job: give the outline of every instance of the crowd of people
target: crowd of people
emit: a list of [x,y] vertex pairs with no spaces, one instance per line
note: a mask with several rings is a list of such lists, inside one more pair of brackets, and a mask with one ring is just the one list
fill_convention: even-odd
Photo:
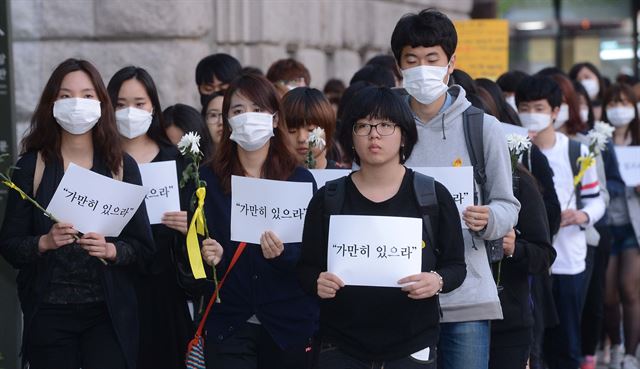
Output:
[[[591,62],[576,64],[569,72],[549,67],[530,75],[513,70],[496,79],[474,78],[456,67],[457,33],[452,21],[442,12],[429,9],[400,18],[390,36],[391,55],[374,56],[348,82],[329,80],[322,91],[310,87],[311,75],[303,64],[293,59],[277,60],[265,73],[226,54],[207,55],[197,66],[195,76],[201,108],[177,103],[163,110],[153,78],[142,67],[128,66],[113,74],[106,87],[97,69],[88,60],[68,59],[59,64],[47,81],[24,140],[12,181],[46,208],[70,163],[126,183],[142,184],[138,164],[174,161],[178,177],[189,164],[176,146],[185,133],[197,132],[204,157],[199,176],[206,184],[205,212],[210,237],[199,240],[208,278],[195,279],[187,254],[186,237],[193,212],[191,185],[180,190],[181,210],[163,214],[162,223],[150,225],[145,207],[141,206],[117,238],[92,232],[80,234],[72,224],[53,221],[12,191],[0,233],[0,254],[19,271],[17,283],[23,314],[23,363],[32,369],[78,368],[343,369],[373,368],[514,369],[518,368],[593,369],[600,360],[613,369],[640,369],[640,188],[624,185],[614,147],[640,145],[639,82],[626,75],[608,81]],[[399,279],[397,288],[348,285],[327,266],[330,219],[335,215],[402,217],[422,219],[421,272]],[[231,176],[312,183],[314,194],[306,210],[301,243],[285,243],[269,229],[261,235],[259,246],[231,241]],[[445,185],[411,168],[473,166],[474,204],[460,212]],[[611,126],[612,137],[593,165],[580,167],[580,159],[591,153],[588,131],[601,121]],[[503,124],[524,127],[533,145],[517,162],[511,159]],[[202,361],[184,361],[198,323],[205,327]],[[309,169],[352,169],[351,174],[318,187]],[[209,315],[203,313],[223,275],[225,280]],[[319,128],[324,134],[322,146],[308,144]]]

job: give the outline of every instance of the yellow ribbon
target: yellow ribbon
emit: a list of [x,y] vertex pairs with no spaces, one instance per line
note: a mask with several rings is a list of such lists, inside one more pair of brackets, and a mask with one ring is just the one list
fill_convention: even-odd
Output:
[[578,185],[582,180],[587,170],[596,163],[596,161],[594,157],[590,154],[587,156],[582,156],[577,159],[577,163],[580,167],[580,169],[578,173],[574,178],[574,187]]
[[3,180],[2,183],[6,186],[17,191],[20,195],[23,200],[26,200],[28,196],[16,185],[12,182],[11,181]]
[[196,279],[202,279],[206,278],[206,274],[204,270],[197,234],[204,235],[204,222],[203,207],[206,194],[206,190],[203,186],[196,190],[196,195],[198,199],[198,205],[193,215],[187,235],[187,248],[190,264],[193,274]]

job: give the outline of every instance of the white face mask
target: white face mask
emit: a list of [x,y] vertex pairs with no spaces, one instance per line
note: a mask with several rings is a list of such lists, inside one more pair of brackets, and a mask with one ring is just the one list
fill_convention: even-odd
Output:
[[551,115],[542,113],[519,113],[519,117],[521,121],[523,127],[530,131],[535,132],[539,132],[543,130],[549,126],[551,122]]
[[76,98],[67,98],[54,101],[53,111],[53,115],[60,126],[66,131],[72,134],[80,135],[85,133],[92,129],[101,117],[101,110],[100,101],[92,99]]
[[270,138],[274,136],[273,119],[273,115],[266,113],[248,112],[229,118],[229,123],[232,130],[230,139],[234,141],[242,148],[247,151],[256,151],[265,145]]
[[448,65],[443,67],[433,66],[419,66],[407,69],[402,71],[403,77],[403,86],[406,91],[419,102],[426,105],[431,104],[446,92],[449,87],[443,82],[448,70]]
[[633,107],[628,107],[624,106],[622,107],[615,107],[606,109],[606,114],[609,121],[613,126],[618,127],[624,126],[630,123],[635,117],[635,111]]
[[599,83],[597,80],[593,79],[584,79],[579,82],[582,84],[590,98],[592,100],[596,98],[600,88],[599,87]]
[[121,135],[127,138],[132,139],[141,136],[147,132],[152,122],[152,114],[145,110],[132,107],[128,107],[116,111],[115,116],[118,130]]
[[556,119],[554,122],[554,129],[557,130],[563,126],[569,119],[569,112],[568,105],[564,103],[560,105],[560,108]]
[[510,105],[517,113],[517,108],[515,100],[515,95],[510,95],[505,99],[508,105]]
[[582,122],[587,123],[587,122],[589,118],[589,109],[587,108],[581,108],[580,111],[580,117],[582,121]]

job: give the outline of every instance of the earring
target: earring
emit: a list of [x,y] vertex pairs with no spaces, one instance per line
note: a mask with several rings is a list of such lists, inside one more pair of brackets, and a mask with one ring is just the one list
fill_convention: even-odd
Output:
[[406,160],[405,156],[404,145],[401,145],[400,152],[401,159],[401,163],[404,163]]

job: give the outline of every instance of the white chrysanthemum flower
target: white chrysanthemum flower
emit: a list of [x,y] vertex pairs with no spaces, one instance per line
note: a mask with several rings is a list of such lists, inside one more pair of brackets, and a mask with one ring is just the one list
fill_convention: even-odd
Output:
[[599,132],[594,129],[588,132],[587,136],[589,140],[589,146],[592,147],[596,155],[606,149],[606,143],[608,142],[609,138],[605,133]]
[[311,148],[312,147],[317,147],[321,149],[325,147],[326,146],[326,142],[325,138],[326,138],[324,129],[320,127],[316,127],[309,135],[308,142]]
[[531,142],[529,137],[516,134],[508,134],[507,137],[507,143],[509,151],[514,155],[518,157],[523,153],[528,150],[529,150],[531,146]]
[[597,122],[595,122],[593,130],[602,134],[608,138],[611,138],[615,129],[614,127],[607,123],[600,121]]
[[199,145],[200,137],[197,133],[193,132],[188,132],[181,138],[177,146],[183,155],[185,155],[189,152],[195,155],[200,154]]

